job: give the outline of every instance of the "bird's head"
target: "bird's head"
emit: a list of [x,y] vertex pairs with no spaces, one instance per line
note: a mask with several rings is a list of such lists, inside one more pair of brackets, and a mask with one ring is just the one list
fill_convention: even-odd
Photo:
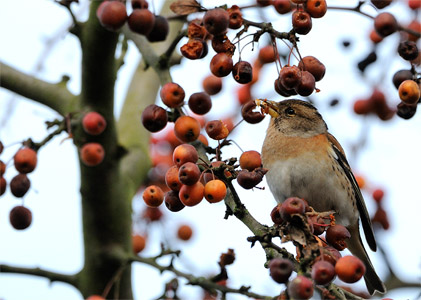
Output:
[[271,121],[269,127],[271,129],[276,130],[287,136],[293,136],[308,137],[328,132],[327,131],[327,126],[322,117],[314,106],[308,102],[294,99],[277,102],[269,100],[257,99],[259,100],[255,100],[256,105],[261,107],[263,111],[271,116]]

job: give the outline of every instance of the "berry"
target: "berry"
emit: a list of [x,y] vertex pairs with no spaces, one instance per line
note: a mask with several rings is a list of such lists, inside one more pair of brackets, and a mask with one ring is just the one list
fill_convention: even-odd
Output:
[[347,228],[342,225],[339,224],[335,224],[337,225],[331,226],[326,230],[326,241],[337,250],[341,251],[347,248],[347,242],[351,236]]
[[298,276],[288,283],[287,287],[288,295],[293,299],[310,299],[312,296],[314,291],[313,282],[308,278],[302,275]]
[[413,104],[417,103],[420,98],[420,90],[419,86],[415,81],[411,80],[405,80],[400,84],[398,89],[399,93],[399,96],[402,101],[408,104]]
[[12,226],[13,227],[18,230],[23,230],[27,228],[31,225],[32,221],[32,215],[31,211],[27,208],[23,206],[16,206],[10,211],[9,218],[10,222]]
[[205,57],[207,53],[207,48],[205,51],[205,47],[208,45],[202,41],[198,39],[190,39],[189,41],[180,48],[181,54],[185,57],[192,60],[199,59]]
[[136,234],[134,235],[132,235],[132,244],[133,252],[136,254],[140,252],[145,248],[146,242],[146,238],[143,236]]
[[306,207],[306,206],[305,202],[301,199],[296,197],[290,197],[285,200],[282,204],[280,210],[281,218],[285,220],[290,221],[292,220],[292,216],[296,214],[304,215]]
[[270,215],[273,222],[275,224],[279,225],[283,223],[284,221],[281,216],[280,212],[281,204],[279,204],[273,208]]
[[233,76],[235,81],[241,84],[245,84],[251,82],[252,80],[253,75],[252,71],[252,67],[249,62],[243,61],[239,61],[233,66],[232,73]]
[[99,295],[93,295],[89,296],[86,300],[106,300],[105,298]]
[[379,207],[378,207],[374,215],[371,220],[373,224],[374,223],[377,223],[381,225],[384,230],[385,230],[389,229],[390,225],[386,211],[383,208]]
[[269,45],[260,49],[259,52],[258,57],[258,61],[264,64],[275,62],[277,58],[277,54],[275,51],[275,46],[271,45]]
[[381,9],[385,8],[385,7],[390,5],[391,4],[393,0],[371,0],[371,2],[376,8]]
[[318,261],[312,266],[311,276],[315,283],[319,285],[325,285],[329,283],[334,279],[335,275],[335,270],[334,266],[330,263],[326,261]]
[[392,80],[395,87],[398,89],[401,83],[406,80],[411,79],[412,79],[413,74],[412,74],[411,70],[398,70],[394,75]]
[[4,194],[6,190],[7,186],[7,182],[3,176],[1,176],[0,179],[0,196]]
[[14,157],[14,165],[16,169],[19,173],[28,173],[32,172],[35,168],[37,164],[37,153],[33,149],[26,147],[23,148],[17,151]]
[[231,57],[225,53],[217,53],[212,59],[210,63],[210,69],[213,75],[217,76],[218,77],[224,77],[228,75],[232,71],[233,67],[233,61]]
[[375,29],[374,29],[372,30],[371,31],[369,37],[371,41],[375,44],[376,44],[380,43],[383,39],[383,37],[379,35]]
[[193,234],[193,232],[192,228],[188,225],[182,225],[178,228],[177,233],[177,237],[182,240],[185,241],[189,241]]
[[301,71],[307,71],[311,73],[314,77],[315,81],[319,81],[324,77],[326,69],[324,65],[317,58],[313,56],[305,56],[307,57],[303,57],[301,61],[299,62],[298,67]]
[[408,119],[412,118],[415,114],[416,113],[417,105],[409,104],[408,104],[404,102],[400,102],[397,107],[397,115],[400,117],[404,119]]
[[198,93],[193,93],[190,97],[188,101],[188,105],[191,110],[196,114],[201,115],[203,115],[209,112],[212,106],[212,102],[210,97],[208,93],[202,92],[196,92]]
[[242,108],[241,113],[242,116],[245,121],[251,124],[255,124],[261,122],[264,118],[265,116],[261,113],[256,111],[252,111],[256,108],[256,104],[253,100],[249,100],[244,104]]
[[181,201],[179,198],[178,191],[171,190],[166,193],[164,197],[164,201],[165,205],[169,210],[173,212],[177,212],[183,209],[185,206]]
[[296,10],[292,15],[292,25],[295,32],[302,35],[307,35],[305,34],[309,33],[312,28],[312,19],[309,13],[308,13],[304,11]]
[[260,153],[256,151],[252,150],[248,151],[243,152],[239,159],[239,163],[241,168],[244,169],[251,171],[259,167],[261,167],[262,162]]
[[200,133],[200,124],[195,118],[188,116],[182,116],[177,119],[175,123],[174,130],[176,137],[183,142],[190,142],[195,141],[198,137]]
[[214,95],[220,92],[222,88],[222,79],[213,75],[210,75],[203,79],[202,85],[205,92],[210,95]]
[[326,261],[332,264],[333,265],[335,265],[339,258],[340,259],[342,257],[340,252],[336,249],[330,246],[326,246],[321,249],[320,250],[321,254],[316,258],[316,261]]
[[164,199],[164,193],[160,187],[155,185],[149,185],[144,191],[142,196],[144,201],[147,206],[156,208],[162,204]]
[[4,172],[5,174],[6,168],[6,164],[4,162],[0,160],[0,176],[3,176]]
[[203,184],[198,181],[193,185],[187,186],[189,185],[183,185],[180,190],[179,193],[179,197],[182,203],[186,206],[194,206],[200,203],[202,200],[204,196],[204,188]]
[[102,26],[111,31],[116,31],[122,27],[125,23],[127,18],[127,14],[125,4],[119,1],[105,1],[104,4],[99,6],[97,11],[97,15]]
[[384,191],[381,189],[377,189],[373,191],[372,195],[373,199],[377,202],[376,203],[380,204],[382,202],[384,195]]
[[401,41],[398,47],[398,52],[401,57],[406,60],[410,61],[414,60],[418,57],[419,53],[418,47],[417,46],[415,42],[411,41]]
[[294,268],[294,266],[291,261],[287,259],[275,258],[276,259],[272,259],[269,263],[269,267],[270,275],[273,280],[278,283],[286,283],[291,275]]
[[26,194],[30,187],[30,181],[26,175],[27,174],[19,174],[12,178],[10,182],[10,189],[13,195],[18,198],[22,197]]
[[228,27],[231,29],[239,29],[243,24],[243,20],[241,11],[237,5],[233,5],[232,7],[228,9],[229,19],[229,23]]
[[374,27],[377,32],[380,36],[385,37],[390,35],[397,31],[398,27],[398,25],[397,21],[393,15],[389,13],[385,12],[383,12],[376,16],[374,20]]
[[279,74],[280,83],[282,84],[284,88],[288,90],[291,89],[295,89],[301,81],[302,74],[301,73],[300,69],[296,66],[286,66],[281,69],[281,70]]
[[141,118],[142,123],[143,125],[148,131],[153,132],[157,132],[163,129],[166,125],[168,121],[168,118],[166,110],[161,107],[154,104],[150,104],[152,105],[147,106],[142,113]]
[[365,274],[366,268],[363,262],[358,258],[354,256],[344,256],[338,260],[335,266],[335,271],[339,278],[343,281],[347,283],[354,283],[361,279],[361,277]]
[[191,162],[187,162],[179,168],[179,172],[178,176],[181,183],[185,185],[192,185],[196,183],[199,180],[201,172],[199,168],[195,163]]
[[307,0],[306,5],[306,12],[308,12],[312,18],[319,18],[323,17],[326,14],[327,10],[327,5],[326,0]]
[[155,22],[155,16],[152,12],[145,8],[141,9],[134,9],[128,18],[128,25],[131,30],[136,33],[144,35],[148,35],[152,30]]
[[216,36],[219,35],[224,35],[227,30],[229,23],[229,13],[225,10],[220,8],[216,8],[207,11],[203,18],[203,23],[207,31],[212,34]]
[[175,165],[174,165],[169,168],[168,169],[165,176],[165,180],[166,184],[171,190],[176,191],[178,192],[182,185],[182,184],[180,181],[178,174],[179,174],[179,170],[177,166]]
[[143,219],[144,219],[148,222],[153,222],[161,220],[161,219],[163,216],[163,214],[159,207],[151,207],[147,206],[144,210],[142,214]]
[[177,83],[169,82],[165,84],[164,84],[161,90],[160,91],[160,97],[165,105],[171,108],[173,108],[181,106],[185,97],[185,93],[183,88],[179,85]]
[[100,164],[103,160],[105,156],[105,152],[101,144],[97,143],[88,143],[83,145],[80,151],[80,156],[83,163],[87,166],[95,166]]
[[148,2],[145,0],[131,0],[131,5],[133,9],[147,9],[149,6]]
[[315,79],[313,75],[310,72],[306,71],[302,71],[301,73],[302,75],[301,80],[296,89],[295,89],[298,94],[302,96],[307,96],[311,95],[315,88]]
[[274,0],[273,5],[276,11],[280,14],[284,14],[289,13],[292,9],[292,5],[290,0]]
[[238,174],[237,177],[237,181],[239,185],[245,189],[250,189],[254,187],[263,180],[263,177],[266,172],[266,170],[261,168],[258,168],[251,172],[246,169],[241,170]]
[[149,42],[156,42],[163,41],[165,40],[169,32],[169,25],[167,19],[164,17],[159,15],[155,15],[155,21],[151,31],[146,36]]
[[86,114],[85,115],[82,120],[82,125],[85,132],[91,135],[98,135],[102,133],[105,129],[107,124],[105,118],[100,114],[96,112],[90,112]]
[[220,120],[218,120],[208,121],[205,128],[206,132],[210,138],[217,140],[221,140],[227,137],[229,133],[229,131],[226,125]]
[[179,167],[181,167],[184,163],[189,162],[191,162],[196,163],[198,159],[198,153],[195,147],[189,144],[181,144],[174,149],[173,154],[173,160],[175,164]]
[[221,201],[225,198],[227,191],[226,187],[224,182],[218,179],[208,181],[205,186],[204,195],[206,199],[209,203],[216,203]]

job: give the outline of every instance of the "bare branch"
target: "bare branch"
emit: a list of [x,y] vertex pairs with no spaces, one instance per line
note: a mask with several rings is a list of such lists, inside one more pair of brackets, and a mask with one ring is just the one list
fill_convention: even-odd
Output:
[[78,278],[77,274],[71,275],[67,275],[59,273],[49,271],[39,268],[28,268],[18,267],[6,265],[0,265],[0,273],[6,273],[23,274],[36,276],[43,277],[50,280],[50,282],[57,281],[67,283],[75,287],[78,287]]
[[156,268],[157,269],[162,272],[167,271],[171,272],[180,277],[184,278],[188,280],[188,284],[193,285],[197,285],[208,291],[219,291],[223,294],[231,293],[244,295],[252,298],[265,300],[269,300],[276,299],[276,297],[260,295],[249,291],[250,287],[245,287],[243,286],[237,289],[231,288],[214,282],[210,279],[203,277],[196,277],[191,274],[186,273],[181,271],[177,269],[171,264],[167,266],[162,265],[156,262],[156,257],[146,258],[136,256],[131,258],[131,262],[138,262],[146,264]]
[[44,105],[45,105],[63,115],[71,111],[75,110],[78,104],[79,98],[71,93],[66,87],[66,80],[58,83],[49,83],[19,71],[8,65],[0,61],[0,86],[13,92]]

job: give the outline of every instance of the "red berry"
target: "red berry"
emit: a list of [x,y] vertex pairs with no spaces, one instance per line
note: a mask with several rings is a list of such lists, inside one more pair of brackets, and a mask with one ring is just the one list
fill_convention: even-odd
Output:
[[163,203],[164,199],[164,193],[160,187],[155,185],[149,185],[144,191],[142,196],[144,200],[146,205],[150,207],[154,207],[155,208],[159,206]]
[[164,84],[161,90],[160,91],[160,96],[164,104],[171,108],[173,108],[181,106],[185,97],[185,92],[184,90],[179,84],[171,82],[167,82],[169,83]]
[[179,174],[178,174],[180,182],[183,184],[188,185],[192,185],[194,184],[199,180],[201,172],[199,168],[196,163],[190,162],[186,162],[186,163],[182,165],[179,169]]
[[127,18],[126,5],[119,1],[105,1],[106,4],[100,5],[98,8],[97,14],[101,25],[108,29],[112,31],[116,31],[122,27],[126,21]]
[[276,259],[272,259],[269,263],[269,267],[270,275],[275,282],[280,283],[286,283],[291,275],[292,272],[294,268],[294,266],[291,261],[287,259],[275,258]]
[[347,246],[347,242],[351,236],[347,228],[342,225],[338,224],[331,226],[326,230],[326,239],[329,245],[333,246],[335,248],[340,251],[344,250]]
[[17,171],[21,173],[28,173],[32,172],[35,168],[37,164],[37,154],[34,150],[30,148],[25,147],[17,151],[14,157],[14,165]]
[[105,118],[100,114],[96,112],[88,112],[83,118],[82,122],[83,128],[85,132],[91,135],[98,135],[102,133],[105,129],[107,124]]
[[166,125],[168,121],[168,118],[166,110],[161,107],[154,104],[150,104],[152,105],[147,106],[142,113],[141,118],[142,123],[143,125],[148,131],[153,132],[157,132],[163,129]]
[[288,283],[287,287],[288,295],[293,299],[310,299],[312,296],[314,291],[313,282],[308,278],[302,275],[298,276]]
[[361,277],[365,274],[366,268],[363,262],[358,258],[354,256],[344,256],[338,260],[335,266],[335,271],[339,278],[343,281],[347,283],[354,283],[361,279]]
[[377,189],[373,191],[372,196],[375,201],[379,204],[382,202],[384,195],[384,191],[381,189]]
[[88,143],[84,145],[83,145],[80,151],[80,156],[83,163],[88,166],[95,166],[101,163],[103,160],[105,156],[105,152],[101,144],[97,143]]
[[207,11],[203,18],[203,21],[204,25],[208,32],[214,35],[224,35],[227,30],[229,23],[229,13],[225,10],[220,8],[216,8]]
[[155,22],[155,16],[152,12],[147,9],[134,9],[128,18],[128,25],[130,29],[134,32],[139,33],[137,34],[147,35],[151,32]]
[[383,12],[376,16],[374,20],[374,27],[377,32],[380,36],[385,37],[390,35],[397,31],[399,26],[397,21],[395,17],[391,14],[386,12]]
[[302,199],[295,197],[290,197],[285,200],[282,204],[280,210],[281,218],[288,221],[291,221],[294,214],[297,214],[304,215],[306,206],[304,201]]
[[334,279],[335,275],[335,267],[330,263],[326,261],[318,261],[313,265],[311,275],[316,284],[321,285],[325,285],[329,283]]

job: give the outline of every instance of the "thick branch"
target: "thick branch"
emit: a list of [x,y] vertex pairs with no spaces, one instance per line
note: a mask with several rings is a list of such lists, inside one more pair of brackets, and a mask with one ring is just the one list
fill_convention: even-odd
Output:
[[[177,37],[184,23],[181,21],[170,22],[170,30],[167,39],[163,42],[150,44],[143,36],[133,33],[126,26],[123,30],[123,33],[136,44],[142,55],[142,60],[139,64],[132,78],[120,116],[117,125],[119,144],[126,148],[130,152],[123,159],[121,166],[122,171],[125,176],[137,186],[142,182],[148,170],[146,163],[150,161],[148,157],[149,147],[149,134],[141,124],[141,114],[145,107],[155,102],[157,94],[161,84],[171,81],[170,73],[167,67],[163,68],[159,63],[160,58],[159,54],[165,52],[174,39]],[[170,12],[169,6],[171,1],[166,1],[161,11],[161,15],[168,15]],[[152,66],[145,70],[146,64]]]
[[49,83],[19,71],[4,63],[0,62],[0,86],[27,98],[47,106],[62,115],[74,110],[78,106],[79,98],[71,93],[69,91],[66,87],[66,83],[65,81],[53,84],[54,83]]
[[6,265],[0,265],[0,273],[8,273],[23,274],[36,276],[43,277],[50,280],[50,282],[57,281],[67,283],[75,287],[78,287],[77,275],[67,275],[48,271],[38,268],[29,268],[17,267]]

